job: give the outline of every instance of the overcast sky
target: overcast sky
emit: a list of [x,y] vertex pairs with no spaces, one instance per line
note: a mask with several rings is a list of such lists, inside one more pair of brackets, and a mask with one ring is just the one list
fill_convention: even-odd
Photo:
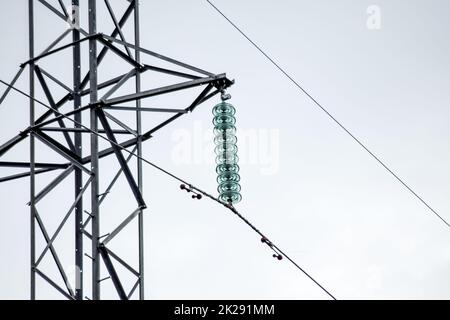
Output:
[[[236,207],[339,299],[449,299],[450,229],[413,196],[307,98],[203,0],[175,1],[141,0],[141,46],[216,73],[224,72],[237,83],[229,90],[236,108],[243,200]],[[450,111],[450,75],[449,2],[444,0],[369,0],[318,1],[214,0],[215,4],[284,68],[355,135],[446,219],[450,221]],[[272,259],[272,253],[248,227],[220,206],[206,199],[198,201],[178,189],[180,183],[146,165],[144,193],[149,208],[145,211],[145,290],[147,299],[326,299],[326,295],[288,262]],[[214,193],[216,189],[211,109],[220,99],[215,98],[158,132],[144,146],[144,157],[200,187]],[[28,299],[29,289],[29,179],[0,183],[0,299]],[[0,22],[2,41],[0,56],[0,79],[10,81],[28,54],[27,1],[0,1]],[[123,176],[102,206],[101,234],[107,234],[136,207]],[[13,91],[0,107],[0,144],[6,141],[28,126],[28,100]],[[71,177],[39,204],[38,209],[52,234],[73,200],[73,181]],[[44,50],[68,25],[36,2],[36,53]],[[136,223],[111,243],[112,248],[137,268]],[[70,51],[42,61],[41,66],[69,84],[71,77],[71,56]],[[73,271],[73,226],[70,222],[55,246],[66,268]],[[193,92],[146,100],[142,104],[148,107],[183,108],[193,99]],[[116,59],[107,58],[99,71],[100,81],[127,71],[129,67]],[[101,162],[101,191],[119,167],[113,160]],[[144,77],[143,88],[148,89],[180,80],[151,74]],[[103,3],[99,1],[98,31],[110,33],[113,27]],[[24,142],[0,160],[28,161],[28,143]],[[61,296],[51,287],[38,278],[37,298],[56,299]],[[37,161],[56,161],[61,159],[39,143],[37,149]],[[61,284],[58,272],[47,255],[41,266],[57,283]],[[101,283],[103,298],[117,298],[110,279]],[[143,126],[148,129],[168,115],[146,114]],[[90,297],[90,260],[85,258],[85,295]],[[38,177],[38,191],[55,176],[55,172]],[[116,15],[120,16],[128,1],[112,0]],[[82,27],[86,29],[87,1],[81,1]],[[16,86],[27,91],[27,76],[25,72]],[[133,278],[127,274],[123,279],[127,291],[133,286]],[[65,91],[52,84],[50,89],[60,98]],[[87,70],[87,47],[83,47],[83,72]],[[133,126],[133,115],[122,114],[124,121]],[[132,41],[132,24],[124,30],[127,38]],[[0,168],[1,176],[19,172]],[[38,255],[43,247],[43,239],[38,235]],[[36,97],[46,101],[40,88]],[[86,134],[84,156],[89,154]],[[116,95],[127,93],[131,87],[126,87]],[[157,60],[145,58],[145,62],[157,64]],[[91,243],[85,240],[87,254]]]

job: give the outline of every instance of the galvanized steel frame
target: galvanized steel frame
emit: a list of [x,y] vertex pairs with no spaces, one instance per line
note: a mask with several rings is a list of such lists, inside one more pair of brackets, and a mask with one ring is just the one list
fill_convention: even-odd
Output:
[[[75,15],[80,0],[72,0],[72,15],[66,8],[63,1],[58,0],[60,10],[45,0],[28,0],[29,38],[29,60],[21,64],[19,70],[10,83],[13,87],[25,69],[29,67],[29,100],[30,126],[0,146],[0,160],[22,140],[29,138],[29,162],[0,161],[0,168],[30,168],[26,172],[0,177],[0,183],[30,176],[30,291],[30,299],[37,299],[36,274],[64,297],[72,300],[101,299],[100,282],[111,278],[120,299],[131,299],[137,290],[139,299],[144,299],[144,246],[143,211],[147,207],[143,195],[142,148],[142,143],[151,138],[153,134],[183,115],[192,111],[199,105],[234,83],[223,74],[215,74],[140,47],[139,5],[137,0],[123,0],[129,4],[119,20],[111,3],[107,0],[103,1],[115,28],[110,35],[97,32],[97,7],[102,1],[88,0],[89,26],[88,31],[74,25],[55,39],[39,54],[35,55],[35,4],[44,5],[53,14],[66,21]],[[122,173],[126,177],[130,189],[136,200],[137,206],[112,232],[100,236],[100,206]],[[50,236],[36,205],[45,197],[51,196],[53,189],[73,174],[74,178],[74,199],[54,233]],[[138,222],[137,244],[139,265],[137,270],[106,246],[136,217]],[[74,257],[76,267],[75,278],[76,288],[72,288],[66,271],[54,246],[63,228],[73,215],[75,244]],[[142,99],[201,86],[205,86],[202,92],[185,108],[175,109],[142,107]],[[38,65],[43,58],[49,59],[56,53],[72,48],[73,56],[73,82],[68,85]],[[129,72],[98,84],[98,67],[109,51],[119,57],[132,68]],[[103,194],[99,192],[100,159],[114,154],[120,168]],[[146,72],[163,73],[188,80],[159,88],[143,89],[141,75]],[[40,141],[67,160],[63,163],[36,162],[36,141]],[[147,131],[143,131],[142,112],[175,113],[171,117]],[[61,286],[39,267],[47,252],[50,252],[65,285]],[[92,298],[86,297],[84,293],[83,261],[84,255],[92,259]],[[113,259],[136,277],[136,281],[129,292],[125,291],[118,272],[114,266]],[[109,114],[105,110],[136,112],[136,129],[130,128],[119,119]],[[145,64],[140,61],[142,53],[182,68],[185,72]],[[49,107],[40,117],[36,118],[36,109],[40,103],[36,98],[35,78],[44,91]],[[64,170],[38,193],[36,189],[36,176],[57,170]],[[83,78],[81,72],[81,46],[85,41],[89,43],[89,70]],[[131,78],[135,79],[135,92],[127,95],[110,97]],[[124,157],[121,148],[131,148],[138,156],[136,173],[132,172],[128,164],[133,156]],[[123,28],[133,13],[134,37],[133,43],[127,42]],[[56,100],[48,85],[47,78],[68,92],[60,100]],[[99,151],[98,136],[91,131],[106,135],[111,142],[111,147]],[[36,226],[40,229],[46,244],[42,251],[36,252]],[[90,133],[90,155],[83,157],[82,143],[84,133]],[[89,188],[91,195],[90,213],[84,208],[83,198]],[[109,274],[106,278],[100,279],[101,257]],[[68,103],[73,103],[73,110],[62,114],[58,110]],[[84,237],[91,241],[91,255],[85,253]],[[51,137],[50,132],[63,134],[65,144]],[[81,125],[83,121],[82,113],[90,111],[90,123]],[[126,141],[117,142],[116,134],[134,136]],[[57,46],[71,32],[72,40],[69,44]],[[0,99],[1,105],[12,89],[8,86]],[[90,95],[90,104],[82,106],[82,97]],[[67,116],[76,121],[73,127],[67,126]],[[99,100],[98,91],[105,88],[110,88]],[[111,128],[110,120],[121,126],[120,130]],[[134,107],[122,105],[128,102],[134,102]],[[91,233],[86,229],[91,223]],[[123,47],[124,51],[115,45]]]

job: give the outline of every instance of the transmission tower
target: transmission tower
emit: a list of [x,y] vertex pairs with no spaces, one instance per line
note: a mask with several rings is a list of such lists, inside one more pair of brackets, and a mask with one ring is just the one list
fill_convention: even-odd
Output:
[[[234,84],[225,74],[215,74],[140,47],[139,4],[136,0],[104,1],[91,0],[87,1],[72,0],[70,8],[62,1],[28,0],[29,38],[29,60],[22,63],[18,72],[0,98],[0,105],[10,93],[18,90],[14,86],[25,70],[29,70],[29,92],[18,91],[29,99],[29,126],[0,146],[0,168],[22,168],[25,172],[0,177],[0,183],[27,177],[30,181],[30,298],[37,299],[36,278],[40,277],[64,297],[68,299],[81,300],[85,298],[97,300],[101,298],[100,283],[107,278],[111,280],[120,299],[144,298],[144,277],[143,212],[147,205],[143,196],[142,143],[151,138],[154,133]],[[127,216],[112,231],[100,235],[100,222],[110,219],[108,215],[102,213],[101,204],[121,175],[125,177],[136,204]],[[39,208],[40,200],[54,196],[54,188],[73,177],[73,199],[65,205],[64,216],[51,218],[59,219],[55,233],[50,233]],[[70,28],[61,28],[61,35],[48,43],[44,51],[35,53],[35,25],[40,22],[35,19],[35,6],[43,6],[49,15],[54,15],[68,23]],[[135,242],[138,247],[138,266],[133,266],[109,246],[130,222],[137,219],[138,225]],[[147,103],[151,97],[201,87],[201,92],[182,109],[157,108],[142,106],[141,102]],[[41,62],[54,59],[58,53],[71,51],[69,63],[73,70],[70,84],[60,80],[60,75],[47,71],[42,67]],[[71,232],[75,246],[65,251],[72,251],[76,267],[74,288],[56,245],[64,232]],[[98,67],[107,55],[115,55],[130,71],[102,82],[98,81]],[[173,84],[159,87],[150,87],[140,80],[143,73],[167,74],[173,77]],[[103,173],[110,171],[101,164],[106,157],[118,162],[119,169],[105,190],[100,190],[99,183]],[[29,139],[29,157],[24,161],[7,161],[8,153],[25,139]],[[102,19],[111,19],[114,28],[111,33],[97,31],[97,5],[104,5],[110,16],[101,16]],[[141,118],[144,112],[168,114],[166,120],[151,128],[146,128]],[[65,160],[61,162],[35,160],[42,144]],[[42,262],[49,254],[59,273],[61,286],[49,273]],[[55,171],[59,174],[43,188],[37,188],[36,181],[43,175]],[[122,280],[123,272],[129,272],[135,279],[135,284],[130,288],[125,288]],[[119,115],[123,112],[136,114],[134,127],[127,125]],[[144,64],[143,54],[174,68],[166,68],[156,64]],[[131,169],[130,162],[131,156],[126,156],[125,149],[138,155],[135,169]],[[57,97],[50,87],[49,82],[67,91],[63,96]],[[80,25],[81,12],[88,12],[88,31]],[[88,71],[83,75],[81,58],[84,49],[88,59]],[[89,279],[83,275],[88,263],[83,263],[85,256],[89,258],[92,270]],[[135,90],[126,94],[116,93],[131,81]],[[106,137],[111,147],[99,149],[99,135]],[[133,35],[129,36],[124,30],[128,20],[133,20]],[[36,238],[39,232],[45,240],[43,247],[39,247]],[[86,297],[84,287],[90,283],[93,296]],[[100,273],[102,263],[110,275],[102,279]],[[36,98],[37,88],[45,94],[45,102]],[[118,17],[118,9],[111,4],[125,6],[126,10]],[[89,97],[89,103],[83,104],[83,97]],[[70,37],[69,43],[61,44]]]

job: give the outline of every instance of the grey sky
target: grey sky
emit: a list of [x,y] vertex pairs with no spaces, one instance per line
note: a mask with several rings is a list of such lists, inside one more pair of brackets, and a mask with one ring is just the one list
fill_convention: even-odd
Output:
[[[429,211],[303,95],[203,0],[175,1],[141,0],[142,46],[213,72],[225,72],[237,82],[230,90],[237,110],[237,125],[245,134],[257,132],[258,145],[239,140],[239,153],[244,159],[257,150],[257,162],[244,161],[241,167],[243,201],[236,207],[340,299],[450,298],[448,268],[450,261],[450,230]],[[448,14],[450,5],[449,1],[369,1],[363,0],[325,1],[214,0],[215,4],[271,55],[321,103],[446,218],[450,221],[450,179],[449,74],[450,47]],[[194,201],[178,188],[178,183],[149,167],[145,167],[145,197],[149,205],[145,215],[146,299],[182,298],[187,299],[245,298],[254,299],[316,299],[327,298],[315,285],[285,261],[278,262],[248,227],[209,200]],[[26,299],[29,295],[29,244],[28,179],[0,184],[0,299]],[[204,142],[194,141],[191,152],[207,152],[213,138],[211,109],[217,98],[161,131],[145,144],[144,157],[214,193],[216,187],[212,145],[209,161],[180,162],[174,155],[181,142],[186,143],[199,127],[205,131]],[[4,1],[0,2],[0,24],[3,46],[0,52],[0,79],[9,81],[28,55],[26,1]],[[28,101],[13,92],[0,108],[0,144],[28,126]],[[102,210],[102,233],[110,232],[120,217],[131,213],[133,200],[128,194],[125,180],[121,180]],[[40,212],[53,229],[66,210],[72,196],[71,181],[66,181],[56,195],[41,203]],[[64,24],[37,4],[37,52],[41,51],[64,30]],[[61,55],[44,65],[68,81],[70,77],[70,55]],[[126,238],[134,239],[134,228],[113,246],[132,260],[137,249]],[[381,10],[381,30],[368,30],[366,9],[377,4]],[[182,107],[186,99],[177,95],[168,100],[158,99],[147,102],[148,106]],[[65,236],[57,247],[70,268],[72,239]],[[38,298],[60,298],[51,287],[39,280]],[[3,159],[26,160],[28,147],[26,143]],[[100,78],[118,74],[113,59],[99,70]],[[112,283],[104,280],[102,287],[103,298],[116,298]],[[277,171],[267,174],[264,160],[279,161]],[[149,88],[168,81],[154,76],[143,82]],[[99,31],[110,32],[112,24],[99,18]],[[55,157],[43,147],[38,151],[38,160]],[[162,118],[146,116],[144,126],[149,127]],[[113,174],[113,167],[106,161],[101,174]],[[112,0],[120,14],[125,1]],[[53,177],[49,175],[37,180],[40,187]],[[26,75],[17,85],[27,90]],[[278,131],[279,139],[265,135]],[[58,273],[53,269],[48,272],[57,280]],[[127,288],[133,285],[131,278],[124,281]],[[86,296],[91,293],[86,281]],[[1,169],[1,175],[13,172]]]

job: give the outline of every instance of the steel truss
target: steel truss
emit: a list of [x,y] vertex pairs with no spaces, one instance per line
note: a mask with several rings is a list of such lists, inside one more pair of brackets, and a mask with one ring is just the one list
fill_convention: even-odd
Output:
[[[29,71],[29,91],[30,125],[17,135],[0,146],[0,160],[19,143],[28,138],[30,142],[29,162],[0,161],[0,167],[25,168],[29,170],[0,178],[0,183],[30,176],[30,259],[31,299],[36,299],[36,274],[67,299],[80,300],[85,299],[83,284],[89,279],[83,279],[83,257],[88,256],[92,261],[92,299],[101,299],[100,283],[108,278],[112,281],[120,299],[144,298],[143,212],[147,205],[142,194],[143,186],[142,160],[138,158],[135,173],[130,169],[129,162],[133,156],[124,157],[121,148],[130,148],[140,157],[142,153],[142,143],[151,138],[153,134],[233,84],[224,74],[214,74],[140,47],[139,8],[137,0],[122,0],[129,5],[119,20],[110,1],[88,0],[89,25],[88,32],[77,25],[79,0],[72,0],[71,14],[62,0],[57,0],[59,8],[44,0],[29,0],[29,60],[23,63],[11,82],[12,87],[27,67]],[[113,230],[104,236],[100,234],[100,218],[109,219],[100,215],[101,205],[121,175],[125,176],[128,186],[136,201],[136,206],[126,218]],[[49,197],[54,188],[70,176],[74,177],[74,198],[54,233],[50,235],[38,209],[39,202],[45,197]],[[53,14],[65,21],[72,19],[72,28],[64,30],[44,51],[36,56],[34,38],[34,5],[44,5]],[[133,267],[107,246],[130,222],[138,219],[137,241],[139,267]],[[187,89],[203,86],[201,93],[183,109],[153,108],[141,106],[142,99]],[[64,226],[74,223],[73,231],[75,241],[74,256],[76,267],[75,280],[76,288],[71,287],[69,278],[55,246]],[[40,66],[40,61],[51,58],[55,53],[71,49],[73,58],[73,80],[71,84],[66,84]],[[98,67],[109,52],[120,58],[130,68],[129,72],[100,83],[97,76]],[[120,168],[104,191],[99,191],[100,159],[111,157],[116,159]],[[167,74],[184,80],[171,85],[155,88],[145,88],[140,76],[146,72]],[[115,27],[109,36],[97,31],[97,4],[104,4]],[[36,162],[36,142],[40,142],[65,159],[64,163]],[[155,127],[144,130],[142,120],[142,112],[168,113],[172,115]],[[60,286],[41,267],[42,260],[50,254],[65,286]],[[141,54],[153,57],[182,69],[184,72],[141,63]],[[110,110],[136,113],[135,128],[131,128],[118,118],[109,113]],[[81,46],[85,41],[89,46],[89,70],[82,78],[81,69]],[[35,187],[38,176],[52,171],[61,171],[49,184],[40,190]],[[124,289],[117,263],[136,278],[135,284],[128,290]],[[48,107],[40,117],[35,116],[44,104],[35,98],[37,84],[43,89]],[[134,18],[134,33],[132,42],[128,42],[123,30],[132,14]],[[114,97],[117,90],[134,78],[134,93]],[[58,100],[49,88],[49,80],[68,92]],[[98,138],[91,130],[107,137],[111,143],[111,147],[100,150]],[[36,245],[37,228],[45,239],[45,247],[38,249]],[[90,150],[81,149],[85,133],[90,133]],[[100,267],[102,260],[110,276],[101,279]],[[90,192],[90,211],[85,210],[85,196]],[[64,113],[58,111],[68,104],[73,105],[73,110]],[[72,41],[64,46],[59,43],[71,33]],[[85,240],[91,243],[91,254],[85,254]],[[51,133],[62,133],[63,143],[52,137]],[[82,113],[90,113],[89,124],[83,123]],[[12,89],[8,87],[0,99],[0,105]],[[83,106],[81,99],[90,96],[90,103]],[[67,116],[74,120],[75,125],[67,126]],[[130,136],[127,140],[119,142],[117,137]],[[106,93],[99,97],[100,89],[107,89]],[[111,122],[115,123],[120,129],[112,129]],[[134,103],[134,107],[123,105],[130,102]],[[82,156],[88,150],[90,155]]]

